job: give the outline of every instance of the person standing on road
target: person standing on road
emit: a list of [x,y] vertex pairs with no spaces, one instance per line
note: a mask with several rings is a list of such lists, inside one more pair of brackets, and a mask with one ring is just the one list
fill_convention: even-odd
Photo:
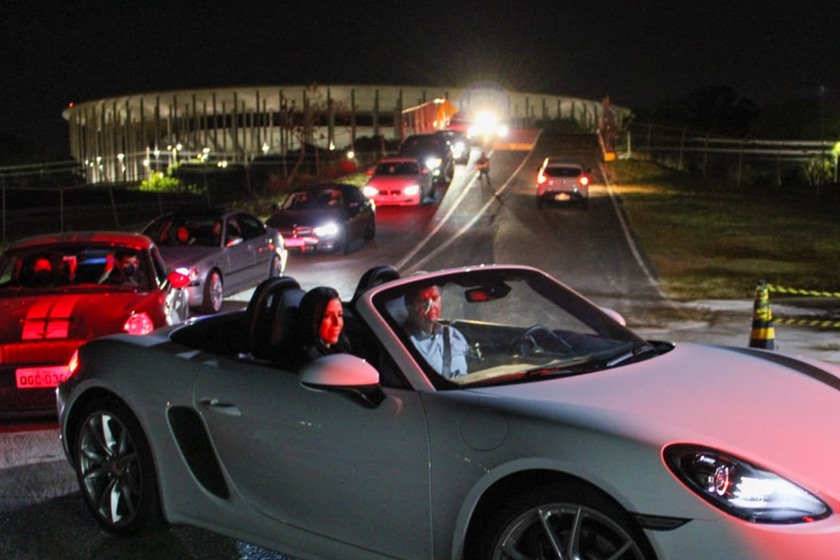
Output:
[[490,167],[490,161],[486,151],[482,151],[479,157],[476,162],[476,168],[479,174],[479,179],[482,184],[486,181],[487,184],[490,185],[490,179],[489,175]]

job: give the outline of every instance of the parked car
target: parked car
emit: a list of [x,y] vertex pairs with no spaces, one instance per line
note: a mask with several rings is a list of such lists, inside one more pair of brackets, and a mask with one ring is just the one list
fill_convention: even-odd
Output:
[[373,169],[363,189],[364,195],[375,201],[376,206],[391,205],[418,205],[432,198],[434,194],[434,186],[431,171],[414,158],[384,158]]
[[352,184],[328,183],[299,189],[289,194],[268,219],[267,223],[281,232],[288,248],[303,252],[312,251],[339,251],[346,254],[350,251],[354,242],[374,239],[376,231],[376,219],[375,204],[365,196],[360,188]]
[[145,236],[120,232],[97,232],[42,235],[21,240],[9,246],[0,259],[0,417],[55,416],[55,386],[69,374],[68,363],[78,346],[95,337],[120,332],[136,335],[146,334],[155,328],[184,321],[188,313],[184,288],[187,281],[181,274],[170,273],[153,242]]
[[223,299],[228,295],[253,288],[266,278],[284,275],[287,261],[287,252],[283,238],[276,229],[268,226],[255,216],[242,211],[219,208],[187,208],[175,212],[163,214],[144,227],[142,231],[157,243],[164,258],[171,267],[179,270],[190,277],[188,289],[190,307],[196,308],[202,313],[216,313],[221,310]]
[[537,169],[536,188],[536,202],[538,208],[542,208],[545,203],[552,202],[577,202],[585,208],[588,206],[589,194],[589,185],[591,181],[590,170],[580,163],[566,160],[559,157],[547,157]]
[[447,129],[439,131],[436,133],[445,137],[450,146],[454,160],[456,164],[467,164],[470,158],[471,152],[471,143],[465,131]]
[[452,151],[446,138],[438,133],[410,135],[401,144],[398,154],[401,157],[410,157],[418,160],[426,166],[432,173],[436,183],[449,185],[454,177],[455,166]]
[[[840,433],[840,367],[767,350],[644,340],[625,327],[618,313],[602,308],[540,270],[522,266],[484,265],[399,277],[388,267],[364,275],[344,311],[344,329],[355,353],[322,356],[293,371],[277,365],[290,350],[300,326],[302,288],[289,276],[262,283],[245,310],[212,316],[140,338],[115,334],[80,347],[72,374],[58,389],[60,432],[66,455],[78,474],[82,497],[99,523],[111,533],[130,534],[168,522],[203,527],[301,557],[362,558],[568,558],[645,560],[735,558],[740,560],[835,559],[840,541],[840,478],[834,443]],[[447,331],[452,362],[462,359],[463,375],[439,368]],[[434,328],[418,330],[421,316]]]

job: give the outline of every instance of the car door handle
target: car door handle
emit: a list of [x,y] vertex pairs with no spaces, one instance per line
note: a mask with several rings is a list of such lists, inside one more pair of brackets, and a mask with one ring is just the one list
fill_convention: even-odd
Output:
[[239,408],[232,403],[224,402],[214,398],[205,398],[198,401],[200,404],[205,407],[220,413],[232,416],[241,416],[241,412]]

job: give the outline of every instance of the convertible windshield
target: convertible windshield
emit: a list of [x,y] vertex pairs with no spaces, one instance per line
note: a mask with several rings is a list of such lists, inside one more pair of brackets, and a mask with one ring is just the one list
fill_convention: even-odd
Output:
[[63,244],[33,247],[5,252],[0,263],[0,290],[17,291],[37,291],[61,289],[65,290],[80,287],[90,288],[100,286],[107,286],[111,289],[118,288],[148,290],[152,279],[151,266],[145,253],[134,247],[123,247],[111,245],[85,244]]
[[538,271],[520,270],[479,269],[474,272],[439,277],[433,281],[400,286],[375,295],[374,304],[436,386],[465,386],[529,381],[552,376],[579,374],[615,366],[632,361],[651,347],[601,309]]

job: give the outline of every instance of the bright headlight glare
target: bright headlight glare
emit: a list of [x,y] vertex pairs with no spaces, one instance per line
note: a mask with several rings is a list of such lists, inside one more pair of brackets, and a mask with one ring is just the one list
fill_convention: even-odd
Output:
[[337,224],[333,222],[328,223],[314,228],[314,233],[319,237],[331,237],[337,235],[339,231],[339,228]]
[[430,157],[425,160],[425,165],[431,170],[437,169],[441,166],[442,162],[441,158]]
[[378,193],[378,189],[373,186],[367,185],[363,187],[363,194],[367,197],[371,198],[376,196]]
[[405,196],[411,196],[415,195],[419,193],[420,189],[418,185],[410,185],[405,187],[403,191]]
[[668,447],[662,452],[667,465],[677,477],[702,498],[725,512],[751,522],[784,524],[812,522],[826,517],[831,514],[830,508],[821,500],[804,489],[772,472],[760,468],[741,459],[719,451],[692,445],[679,444]]

